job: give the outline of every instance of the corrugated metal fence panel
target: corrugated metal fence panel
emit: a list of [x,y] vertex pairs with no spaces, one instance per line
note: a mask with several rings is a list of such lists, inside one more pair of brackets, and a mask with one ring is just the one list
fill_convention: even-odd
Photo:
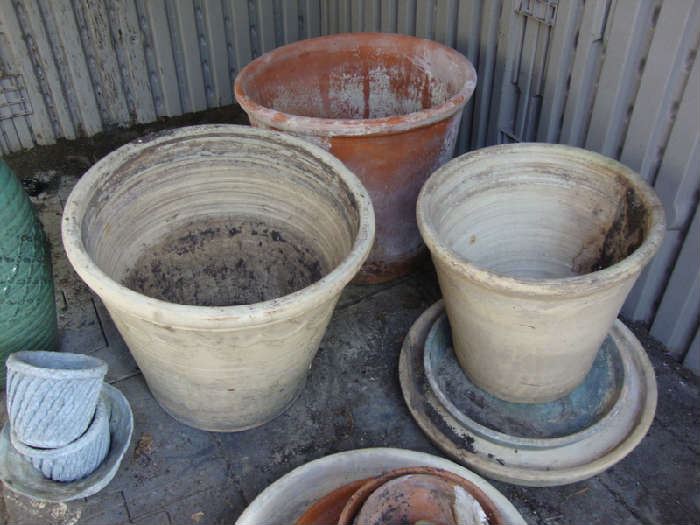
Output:
[[[700,235],[691,225],[700,194],[700,61],[696,60],[700,35],[700,0],[665,2],[658,0],[460,0],[418,0],[409,15],[404,8],[401,19],[415,21],[415,35],[436,39],[461,51],[477,66],[479,85],[465,113],[458,146],[460,152],[494,143],[536,141],[567,143],[591,149],[619,159],[640,172],[656,188],[668,211],[669,230],[661,251],[632,292],[622,313],[629,318],[650,323],[652,332],[680,358],[687,352],[699,328],[700,306],[700,250],[694,237]],[[353,30],[373,30],[368,24],[358,27],[342,19],[358,9],[368,11],[367,1],[340,2],[346,9],[327,9],[326,31],[350,25]],[[391,25],[397,14],[390,2],[369,2],[379,10],[380,26]]]
[[[0,152],[7,153],[40,144],[49,144],[62,137],[90,136],[111,127],[150,122],[161,116],[172,116],[233,103],[232,82],[239,69],[256,56],[279,45],[320,34],[321,0],[4,0],[0,4],[0,80],[8,78],[20,83],[31,104],[31,112],[7,118],[0,112]],[[0,92],[6,93],[5,85],[0,83]]]
[[5,153],[66,138],[93,134],[114,125],[126,125],[232,103],[231,83],[242,66],[265,51],[300,38],[345,31],[393,31],[435,39],[460,50],[475,64],[480,78],[476,91],[465,111],[458,143],[458,152],[502,142],[545,141],[579,145],[620,159],[653,184],[667,208],[669,231],[659,254],[641,277],[622,312],[629,318],[649,323],[652,331],[678,356],[697,361],[700,300],[698,289],[697,207],[700,190],[700,61],[696,60],[700,36],[700,0],[397,0],[4,0],[0,6],[0,117],[13,110],[12,118],[0,118],[0,149]]

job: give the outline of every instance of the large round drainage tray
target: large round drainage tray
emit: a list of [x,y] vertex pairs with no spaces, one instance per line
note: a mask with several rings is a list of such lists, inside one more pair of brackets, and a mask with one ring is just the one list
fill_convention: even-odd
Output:
[[572,483],[598,474],[624,458],[644,437],[654,417],[657,394],[653,369],[640,343],[620,321],[616,321],[584,382],[566,397],[549,403],[533,404],[510,403],[492,396],[472,383],[461,369],[451,348],[451,333],[442,300],[425,311],[414,324],[404,342],[400,360],[400,378],[404,397],[413,416],[432,441],[458,461],[492,478],[522,485],[548,486]]

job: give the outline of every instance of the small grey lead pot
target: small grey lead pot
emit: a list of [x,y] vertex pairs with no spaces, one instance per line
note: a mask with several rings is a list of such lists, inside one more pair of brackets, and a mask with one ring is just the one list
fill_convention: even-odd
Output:
[[21,351],[10,356],[7,361],[7,379],[6,386],[8,415],[13,432],[22,443],[39,448],[58,448],[69,444],[84,433],[93,418],[105,375],[108,369],[107,364],[100,359],[83,354],[37,351]]
[[81,479],[94,471],[104,460],[109,450],[110,441],[109,422],[109,411],[105,403],[102,399],[97,406],[94,419],[85,433],[75,441],[63,447],[52,449],[42,449],[29,446],[21,442],[13,431],[11,435],[11,442],[13,447],[30,461],[35,468],[39,469],[46,478],[66,482]]

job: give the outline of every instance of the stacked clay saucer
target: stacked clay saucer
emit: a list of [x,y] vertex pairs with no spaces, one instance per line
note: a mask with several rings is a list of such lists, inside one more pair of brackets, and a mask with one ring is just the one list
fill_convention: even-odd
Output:
[[22,351],[11,355],[7,362],[7,406],[10,424],[10,439],[13,447],[49,480],[68,482],[78,480],[93,472],[104,460],[110,448],[109,407],[101,395],[104,377],[108,368],[105,362],[92,356],[71,353]]

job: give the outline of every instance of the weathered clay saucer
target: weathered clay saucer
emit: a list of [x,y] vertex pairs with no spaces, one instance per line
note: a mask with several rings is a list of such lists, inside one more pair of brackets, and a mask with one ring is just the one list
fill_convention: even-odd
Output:
[[272,484],[259,494],[237,520],[236,525],[287,525],[296,521],[312,505],[325,495],[354,481],[379,476],[396,469],[419,466],[433,467],[451,472],[474,484],[488,497],[502,517],[504,523],[511,525],[525,525],[525,522],[513,505],[494,487],[478,475],[448,460],[428,454],[393,448],[369,448],[333,454],[298,467]]
[[551,403],[531,404],[511,403],[498,399],[472,384],[462,371],[452,351],[449,325],[441,301],[428,309],[414,324],[404,342],[400,360],[400,379],[405,400],[416,421],[431,439],[447,453],[462,463],[492,478],[522,485],[548,486],[572,483],[598,474],[624,458],[644,437],[653,419],[657,394],[654,372],[643,348],[634,336],[620,321],[616,321],[598,355],[591,371],[581,385],[567,396]]
[[0,476],[5,486],[15,492],[38,500],[52,502],[63,502],[87,497],[96,493],[106,487],[116,474],[125,453],[129,446],[134,425],[132,412],[128,401],[119,390],[105,383],[100,396],[107,405],[109,411],[110,449],[104,461],[93,473],[82,479],[72,482],[59,482],[44,478],[39,470],[35,469],[31,462],[14,449],[10,441],[10,423],[5,424],[0,435]]

